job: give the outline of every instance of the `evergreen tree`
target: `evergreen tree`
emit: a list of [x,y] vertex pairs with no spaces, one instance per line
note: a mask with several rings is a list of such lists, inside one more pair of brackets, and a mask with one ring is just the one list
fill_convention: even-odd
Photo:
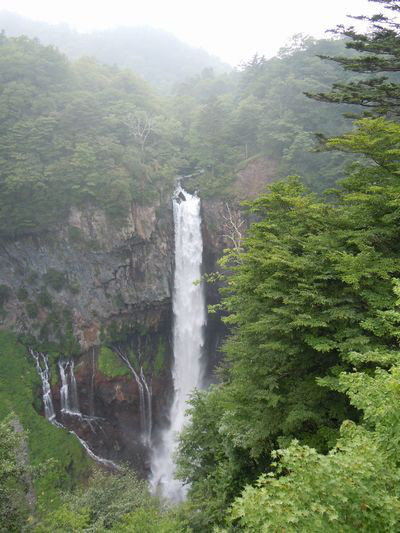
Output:
[[[382,6],[390,12],[386,14],[379,13],[371,17],[363,16],[352,17],[370,22],[370,33],[359,33],[352,27],[338,26],[332,33],[347,38],[346,47],[350,50],[361,53],[359,55],[339,56],[319,55],[323,59],[328,59],[342,66],[345,70],[361,74],[363,78],[344,83],[338,82],[333,84],[331,92],[304,93],[308,96],[322,102],[356,104],[365,108],[364,115],[389,115],[389,117],[395,117],[400,115],[400,89],[398,72],[400,71],[400,23],[390,16],[392,11],[395,15],[400,12],[400,0],[369,0]],[[373,77],[364,77],[374,73]],[[382,73],[386,75],[380,76],[375,76]]]

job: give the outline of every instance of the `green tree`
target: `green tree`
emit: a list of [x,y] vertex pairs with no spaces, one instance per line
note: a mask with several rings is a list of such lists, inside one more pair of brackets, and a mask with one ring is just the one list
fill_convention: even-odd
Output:
[[[334,449],[327,455],[318,454],[314,449],[300,445],[295,440],[289,447],[274,452],[274,472],[260,477],[254,487],[248,486],[234,503],[229,519],[235,530],[254,531],[306,531],[377,531],[398,532],[400,521],[400,472],[398,462],[400,435],[400,423],[398,413],[400,358],[399,352],[379,349],[365,352],[354,352],[347,355],[353,366],[353,371],[340,374],[336,379],[328,378],[321,380],[321,385],[335,388],[347,394],[351,403],[363,413],[363,423],[359,426],[347,420],[342,426],[340,439]],[[400,315],[399,310],[400,283],[395,279],[394,288],[397,297],[394,308],[380,314],[379,319],[392,334],[400,339]]]
[[[390,16],[392,12],[396,13],[400,12],[400,2],[396,0],[369,0],[383,6],[389,12],[376,14],[370,17],[366,16],[356,16],[352,18],[368,21],[370,28],[369,33],[359,33],[352,27],[338,26],[333,32],[348,39],[346,43],[346,48],[361,53],[350,57],[340,56],[319,55],[323,59],[328,59],[338,64],[346,70],[364,75],[362,79],[358,79],[345,83],[338,82],[334,83],[330,92],[305,93],[310,97],[319,101],[324,102],[355,104],[362,106],[366,116],[381,115],[398,116],[400,112],[400,90],[399,79],[397,74],[400,70],[400,24]],[[385,74],[380,76],[376,74]]]
[[[319,387],[316,379],[328,376],[334,377],[352,368],[351,352],[383,351],[389,353],[397,351],[398,334],[386,318],[396,301],[392,288],[392,278],[400,275],[400,250],[397,234],[399,219],[399,185],[398,178],[400,125],[381,119],[365,119],[358,122],[353,132],[328,141],[329,149],[350,151],[364,158],[354,165],[350,175],[326,201],[309,192],[294,178],[273,184],[268,192],[250,204],[250,211],[257,216],[242,244],[239,258],[233,250],[223,260],[221,265],[233,273],[227,277],[227,286],[223,291],[223,305],[227,314],[225,321],[232,328],[224,347],[226,358],[222,372],[223,384],[211,392],[210,402],[196,400],[192,414],[193,422],[182,436],[181,452],[182,477],[192,483],[190,491],[194,507],[201,508],[208,495],[213,494],[209,518],[213,513],[213,504],[224,506],[243,483],[250,482],[259,471],[268,469],[273,449],[288,446],[293,439],[325,453],[334,446],[341,423],[346,419],[358,420],[360,413],[349,401],[341,388]],[[195,445],[209,418],[211,425],[211,448]]]
[[146,482],[139,480],[129,469],[124,469],[117,473],[112,474],[99,470],[94,471],[87,487],[79,489],[74,493],[65,493],[64,502],[56,511],[45,515],[43,519],[36,527],[36,531],[41,532],[55,531],[59,532],[80,531],[98,531],[111,530],[115,526],[118,531],[117,524],[127,515],[143,508],[152,508],[153,503],[150,496]]
[[27,517],[28,508],[26,498],[24,480],[24,476],[28,467],[23,461],[19,460],[17,454],[22,453],[21,446],[23,435],[15,431],[13,424],[13,419],[15,415],[10,414],[7,418],[0,422],[0,531],[5,532],[17,532],[21,531]]

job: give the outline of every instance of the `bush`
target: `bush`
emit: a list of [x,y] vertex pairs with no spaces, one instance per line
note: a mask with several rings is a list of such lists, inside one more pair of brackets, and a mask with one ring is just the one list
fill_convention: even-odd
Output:
[[105,346],[101,346],[98,362],[98,368],[101,373],[111,378],[122,376],[129,375],[129,371],[127,367],[122,363],[118,357],[112,350]]

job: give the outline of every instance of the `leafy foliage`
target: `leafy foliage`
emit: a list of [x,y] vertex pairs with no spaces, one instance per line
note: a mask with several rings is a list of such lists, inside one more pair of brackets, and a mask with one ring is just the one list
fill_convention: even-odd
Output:
[[178,525],[172,516],[168,516],[161,508],[159,502],[151,497],[149,493],[147,483],[138,479],[129,469],[123,469],[119,472],[112,474],[97,470],[93,474],[87,487],[73,493],[65,493],[64,502],[54,513],[47,515],[43,521],[34,529],[38,532],[58,531],[62,532],[77,531],[75,532],[86,531],[100,532],[108,530],[119,532],[125,531],[151,533],[158,531],[165,533],[179,531]]
[[22,434],[18,434],[13,427],[13,422],[14,414],[10,414],[8,417],[0,422],[0,531],[7,532],[16,532],[21,531],[21,528],[26,518],[27,510],[23,482],[23,477],[27,467],[18,460],[17,455],[21,446]]
[[[334,387],[347,393],[353,405],[363,411],[363,425],[357,426],[347,420],[341,427],[341,437],[336,446],[327,456],[321,455],[314,450],[294,442],[286,449],[274,452],[276,472],[261,476],[254,487],[247,487],[233,505],[230,517],[231,524],[237,522],[246,531],[327,531],[397,531],[400,523],[400,473],[398,462],[400,428],[397,410],[400,372],[399,352],[373,352],[353,353],[348,356],[354,365],[354,371],[341,374],[336,382],[329,379],[322,380],[322,385]],[[398,299],[395,308],[384,315],[383,320],[391,327],[395,316],[398,325],[400,319]],[[370,370],[360,371],[356,368],[366,363],[392,365],[389,369],[377,368],[374,372]],[[399,296],[399,281],[395,285],[395,293]]]
[[[39,232],[62,220],[67,215],[71,205],[98,204],[114,220],[124,220],[132,201],[145,203],[159,197],[163,190],[171,187],[174,165],[174,150],[171,143],[175,123],[162,111],[160,103],[145,84],[131,73],[99,65],[86,58],[72,65],[52,47],[45,47],[24,37],[9,39],[3,35],[0,41],[0,167],[0,235],[4,237]],[[132,133],[127,117],[134,122],[139,114],[145,115],[151,124],[145,147]]]
[[334,135],[343,132],[348,126],[339,110],[327,104],[317,106],[304,95],[305,91],[318,90],[327,91],[336,79],[346,81],[350,76],[333,63],[325,65],[316,54],[345,53],[343,41],[316,40],[298,35],[291,45],[281,51],[279,56],[268,60],[256,55],[237,72],[230,75],[215,76],[212,71],[204,71],[201,75],[177,87],[174,105],[175,112],[183,127],[182,151],[186,155],[188,175],[197,169],[204,171],[194,180],[204,197],[218,195],[225,198],[232,193],[232,187],[237,171],[246,166],[250,160],[267,158],[274,167],[273,176],[296,173],[315,190],[320,191],[333,184],[342,176],[343,163],[349,159],[338,153],[314,153],[318,145],[315,139],[315,131],[326,135]]
[[[254,480],[257,473],[270,467],[274,448],[289,446],[293,438],[325,454],[335,443],[340,425],[346,419],[358,420],[360,406],[346,397],[342,386],[320,387],[316,378],[328,377],[335,384],[340,373],[351,370],[353,363],[349,353],[397,353],[399,316],[392,312],[397,300],[392,288],[392,278],[400,275],[400,252],[397,235],[399,186],[398,177],[400,125],[380,119],[363,119],[357,123],[354,131],[327,142],[330,149],[345,150],[362,155],[365,160],[354,165],[350,175],[326,201],[307,191],[296,177],[271,185],[268,193],[249,203],[250,211],[257,216],[242,244],[240,256],[234,249],[220,262],[231,274],[223,291],[223,304],[227,314],[225,321],[233,328],[225,344],[226,361],[221,371],[224,383],[203,398],[194,399],[191,424],[183,433],[180,450],[181,476],[192,485],[190,491],[192,504],[202,517],[204,527],[207,521],[221,523],[221,509],[244,484]],[[298,462],[305,453],[305,463],[317,456],[323,470],[325,466],[317,451],[303,452],[294,447],[290,458]],[[202,439],[202,435],[210,435],[209,447]],[[213,504],[203,505],[211,493]],[[353,454],[361,453],[357,445]],[[214,505],[221,505],[216,513]]]
[[398,496],[399,472],[376,445],[369,434],[349,424],[342,429],[342,436],[335,450],[326,456],[317,453],[315,449],[302,446],[294,442],[287,448],[276,452],[277,464],[276,477],[261,476],[254,487],[247,487],[233,506],[231,516],[232,521],[238,520],[241,530],[249,532],[272,531],[303,532],[322,531],[332,532],[339,531],[350,532],[354,530],[392,532],[397,531],[400,521],[400,502]]

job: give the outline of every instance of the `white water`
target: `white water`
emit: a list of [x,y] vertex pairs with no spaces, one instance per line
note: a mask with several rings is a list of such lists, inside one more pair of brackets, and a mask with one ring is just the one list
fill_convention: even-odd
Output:
[[146,405],[147,409],[146,412],[147,416],[146,420],[145,437],[145,444],[150,447],[151,446],[152,424],[152,388],[151,383],[149,387],[144,374],[143,368],[141,367],[140,375],[144,388],[146,401]]
[[[119,469],[119,466],[110,460],[99,457],[90,449],[87,443],[72,430],[68,430],[65,426],[56,420],[56,417],[53,402],[50,381],[51,381],[50,368],[48,362],[48,358],[46,354],[29,349],[30,354],[34,358],[37,372],[41,380],[44,406],[46,419],[52,424],[57,427],[65,429],[75,436],[84,448],[90,457],[99,463],[109,468],[115,469]],[[64,381],[61,385],[64,386]],[[72,374],[73,372],[73,365],[72,367]]]
[[74,371],[74,360],[59,360],[58,363],[61,381],[60,395],[61,409],[63,413],[74,415],[80,415],[80,413],[77,386]]
[[166,499],[179,500],[185,496],[186,490],[180,481],[175,479],[175,466],[173,458],[177,445],[177,437],[186,422],[185,412],[188,398],[193,390],[202,386],[203,371],[201,361],[204,329],[206,318],[204,292],[201,284],[194,284],[201,276],[202,253],[203,249],[201,230],[200,199],[186,192],[179,186],[175,192],[173,204],[175,232],[175,265],[173,307],[174,319],[173,340],[174,362],[173,370],[174,398],[170,413],[170,427],[163,432],[159,446],[153,450],[151,483],[154,490],[159,490]]
[[152,407],[151,388],[149,388],[144,375],[143,368],[140,371],[140,376],[135,370],[127,356],[120,348],[116,347],[115,350],[121,359],[127,366],[133,375],[138,387],[139,395],[139,404],[140,414],[141,432],[142,440],[144,445],[150,447],[151,445],[152,419]]
[[51,388],[50,383],[51,379],[50,372],[47,355],[30,349],[30,355],[34,358],[37,372],[41,379],[42,389],[42,395],[46,419],[53,423],[56,421],[55,411],[52,399]]

